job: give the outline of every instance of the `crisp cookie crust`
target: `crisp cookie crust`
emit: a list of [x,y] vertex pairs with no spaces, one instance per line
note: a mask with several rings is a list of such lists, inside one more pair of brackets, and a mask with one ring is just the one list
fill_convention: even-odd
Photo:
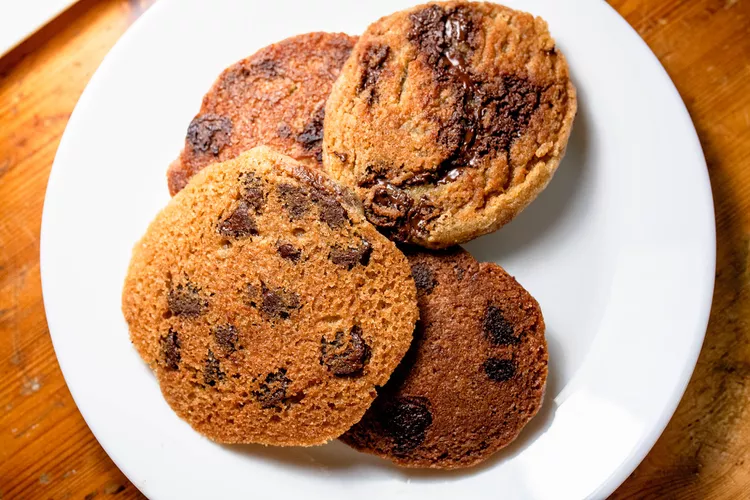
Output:
[[167,176],[170,194],[174,194],[184,187],[192,176],[208,164],[233,158],[245,151],[260,145],[268,145],[311,166],[321,166],[324,106],[332,86],[357,39],[341,33],[311,33],[292,37],[264,48],[224,70],[208,93],[204,97],[200,111],[188,126],[184,148],[179,157],[170,165]]
[[218,442],[306,446],[323,443],[340,435],[360,419],[376,395],[375,387],[384,385],[410,345],[417,315],[415,286],[406,257],[365,219],[355,198],[319,171],[262,146],[229,161],[205,168],[180,192],[155,219],[134,249],[123,292],[122,306],[134,346],[156,374],[165,398],[178,415],[201,433]]
[[577,107],[575,90],[569,79],[567,64],[542,19],[492,3],[446,2],[422,5],[383,18],[371,25],[358,41],[327,101],[324,129],[324,165],[335,178],[354,189],[363,200],[367,217],[392,239],[434,248],[443,248],[494,231],[512,219],[545,188],[563,156]]
[[362,420],[340,438],[358,450],[375,454],[406,467],[451,469],[475,465],[510,443],[540,408],[546,383],[548,354],[544,334],[545,326],[539,305],[516,281],[497,265],[477,262],[461,248],[437,253],[406,251],[418,291],[420,318],[411,348]]

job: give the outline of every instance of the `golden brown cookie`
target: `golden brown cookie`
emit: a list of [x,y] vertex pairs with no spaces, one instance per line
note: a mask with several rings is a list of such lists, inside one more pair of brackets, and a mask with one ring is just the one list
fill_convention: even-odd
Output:
[[451,469],[475,465],[513,441],[541,406],[547,375],[547,350],[544,334],[545,326],[539,305],[516,280],[495,264],[478,263],[464,250],[455,249],[439,253],[407,252],[417,288],[420,318],[411,349],[361,421],[341,437],[343,441],[356,449],[385,457],[402,466],[411,467]]
[[260,145],[267,145],[312,166],[320,166],[323,131],[324,105],[333,84],[357,39],[341,33],[311,33],[293,37],[261,49],[253,55],[227,68],[205,96],[199,113],[188,126],[184,149],[168,170],[168,185],[172,196],[184,187],[193,175],[208,164],[233,158],[245,151]]
[[364,218],[356,200],[320,172],[262,146],[228,161],[205,168],[158,215],[134,250],[123,292],[122,306],[133,344],[157,376],[165,399],[178,415],[203,434],[218,442],[284,445],[314,445],[335,438],[359,420],[376,396],[375,387],[385,384],[410,344],[417,315],[415,286],[405,256]]
[[512,219],[545,188],[563,156],[577,107],[575,90],[569,78],[567,64],[542,19],[492,3],[452,2],[422,5],[383,18],[371,25],[358,41],[327,101],[324,129],[324,163],[329,172],[341,182],[353,188],[363,200],[367,218],[393,239],[432,248],[443,248],[494,231]]

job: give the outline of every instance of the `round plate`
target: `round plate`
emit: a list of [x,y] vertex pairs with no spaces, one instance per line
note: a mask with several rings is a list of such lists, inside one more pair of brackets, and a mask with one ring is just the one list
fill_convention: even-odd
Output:
[[359,454],[337,441],[315,449],[217,445],[201,437],[168,408],[151,373],[132,347],[120,308],[121,289],[133,245],[168,199],[165,170],[181,149],[185,131],[205,92],[223,68],[267,44],[310,30],[361,33],[368,23],[411,4],[404,0],[314,2],[302,0],[254,2],[161,0],[134,25],[105,59],[78,103],[59,148],[49,182],[42,226],[41,261],[45,307],[57,356],[74,399],[95,436],[128,478],[150,498],[352,498],[496,498],[573,499],[606,496],[625,479],[649,450],[669,420],[687,384],[702,343],[711,302],[715,260],[715,233],[711,192],[702,151],[688,113],[663,68],[636,33],[604,1],[508,0],[509,5],[544,17],[568,60],[579,95],[579,110],[565,160],[547,190],[511,224],[466,246],[478,259],[499,262],[540,301],[548,327],[550,371],[546,400],[539,414],[511,446],[477,468],[454,472],[404,470],[372,456]]

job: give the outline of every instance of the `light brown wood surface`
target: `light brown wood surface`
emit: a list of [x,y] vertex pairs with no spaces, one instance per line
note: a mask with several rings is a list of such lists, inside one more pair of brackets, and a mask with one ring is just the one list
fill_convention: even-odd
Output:
[[[62,133],[76,101],[98,64],[117,39],[154,0],[83,0],[0,61],[0,500],[33,498],[72,499],[141,498],[139,494],[101,449],[78,412],[62,377],[51,344],[42,302],[39,268],[39,228],[44,194],[50,167]],[[750,291],[747,286],[750,244],[750,0],[613,0],[609,2],[634,26],[663,63],[685,101],[699,133],[709,167],[716,209],[718,241],[718,259],[713,309],[705,344],[692,380],[674,418],[649,455],[613,498],[668,498],[721,499],[750,498]]]

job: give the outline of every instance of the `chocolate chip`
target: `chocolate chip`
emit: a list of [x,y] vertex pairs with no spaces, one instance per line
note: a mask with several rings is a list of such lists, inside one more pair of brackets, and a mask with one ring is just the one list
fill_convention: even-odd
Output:
[[258,390],[252,392],[253,395],[263,408],[270,408],[279,407],[286,397],[286,391],[288,386],[292,381],[286,376],[287,370],[284,368],[280,368],[275,372],[271,372],[265,377],[265,381],[261,383]]
[[516,367],[515,363],[511,360],[494,358],[490,358],[485,361],[483,367],[485,372],[490,379],[494,381],[499,382],[510,380],[515,375]]
[[337,331],[333,341],[328,342],[325,337],[321,337],[320,364],[326,366],[335,376],[353,376],[360,375],[365,365],[369,360],[371,355],[371,351],[369,347],[362,337],[362,331],[360,327],[355,325],[351,328],[348,341],[344,342],[344,331]]
[[321,221],[327,224],[330,228],[335,229],[343,227],[346,223],[348,219],[347,212],[337,200],[329,196],[317,196],[314,200],[318,202],[319,212],[319,217]]
[[357,93],[362,94],[364,93],[363,98],[369,105],[377,100],[376,86],[382,72],[390,51],[390,46],[382,44],[370,44],[363,52],[360,59],[360,64],[362,67],[362,73],[357,88]]
[[521,341],[515,334],[513,325],[506,320],[500,308],[493,305],[489,305],[486,310],[483,319],[483,331],[490,342],[496,345],[506,345],[517,344]]
[[409,228],[410,234],[420,237],[424,237],[429,233],[429,229],[431,222],[439,217],[440,213],[437,207],[425,196],[423,196],[416,205],[410,210],[408,216]]
[[260,214],[265,203],[265,195],[263,189],[263,184],[261,179],[255,176],[254,172],[242,172],[239,179],[241,186],[241,198],[247,203],[248,207],[253,209],[256,214]]
[[389,163],[382,161],[377,161],[379,162],[367,164],[365,168],[364,173],[360,178],[357,184],[362,187],[371,187],[379,183],[384,183],[389,177],[389,172],[391,168]]
[[168,308],[171,313],[177,316],[193,317],[201,314],[208,305],[207,301],[201,297],[200,293],[201,289],[192,283],[188,282],[184,284],[178,284],[169,290],[167,297]]
[[259,234],[254,215],[249,212],[250,208],[250,204],[246,200],[241,200],[236,208],[229,217],[220,222],[216,230],[223,236],[237,239]]
[[224,379],[225,373],[221,371],[219,360],[215,357],[213,353],[209,348],[207,357],[205,361],[204,378],[204,383],[210,386],[215,386],[216,382]]
[[426,295],[430,294],[438,283],[431,268],[426,263],[418,262],[412,266],[411,272],[417,289]]
[[407,192],[389,183],[380,182],[367,192],[364,202],[365,214],[369,221],[376,225],[386,236],[396,241],[408,241],[413,236],[424,237],[428,234],[432,221],[438,218],[440,213],[437,207],[424,195],[416,204]]
[[458,265],[454,265],[454,271],[458,280],[461,281],[464,279],[465,272],[464,268]]
[[364,204],[365,212],[369,220],[379,227],[388,228],[396,228],[403,225],[413,204],[413,200],[405,191],[387,183],[378,183],[367,194]]
[[217,156],[224,146],[229,145],[232,129],[232,121],[227,117],[209,113],[195,117],[189,125],[186,138],[194,150],[205,153],[209,152],[215,156]]
[[217,345],[226,352],[229,353],[234,352],[236,348],[236,344],[238,340],[238,333],[236,328],[232,324],[219,325],[213,329],[213,333]]
[[430,66],[437,71],[443,71],[449,68],[466,66],[466,61],[479,46],[480,36],[475,23],[475,15],[469,6],[459,6],[444,8],[442,6],[433,4],[409,15],[412,25],[406,37],[418,47]]
[[358,264],[365,266],[369,264],[370,259],[372,252],[372,245],[366,240],[362,239],[359,245],[355,247],[344,247],[337,245],[332,245],[328,258],[334,264],[350,270]]
[[250,65],[248,68],[250,74],[255,75],[259,75],[267,79],[273,79],[280,75],[282,67],[273,59],[264,59]]
[[301,256],[301,250],[296,247],[290,243],[278,241],[276,245],[277,247],[277,251],[282,258],[289,260],[293,262],[298,262]]
[[308,211],[310,203],[309,193],[304,188],[289,184],[280,184],[278,187],[279,194],[281,198],[283,207],[289,214],[292,220],[296,220],[302,218]]
[[348,219],[347,212],[340,203],[334,199],[329,197],[319,199],[319,219],[333,229],[337,229],[344,226]]
[[405,396],[386,404],[380,416],[381,425],[394,442],[393,452],[398,455],[404,455],[418,447],[424,441],[426,432],[433,422],[432,415],[428,407],[429,401],[423,397]]
[[304,127],[302,131],[297,135],[296,139],[302,146],[304,150],[313,154],[317,161],[322,161],[323,124],[325,115],[325,110],[324,106],[320,106],[313,115],[308,123]]
[[477,135],[474,148],[478,154],[486,154],[494,149],[507,150],[515,139],[522,134],[539,106],[541,89],[531,83],[526,79],[511,75],[486,83],[482,86],[485,94],[482,104],[481,130]]
[[277,317],[283,319],[288,319],[292,313],[301,308],[300,300],[298,294],[294,292],[288,291],[282,287],[278,288],[270,289],[262,282],[261,289],[261,303],[260,308],[262,312],[271,317]]
[[181,359],[180,348],[181,347],[179,338],[177,333],[171,327],[167,335],[160,338],[160,345],[165,367],[169,370],[178,370]]
[[299,181],[307,185],[312,190],[311,199],[316,202],[328,198],[335,199],[337,203],[339,202],[351,205],[357,205],[357,199],[351,191],[347,189],[343,189],[340,185],[331,181],[327,176],[316,169],[312,169],[298,164],[292,166],[292,173]]

